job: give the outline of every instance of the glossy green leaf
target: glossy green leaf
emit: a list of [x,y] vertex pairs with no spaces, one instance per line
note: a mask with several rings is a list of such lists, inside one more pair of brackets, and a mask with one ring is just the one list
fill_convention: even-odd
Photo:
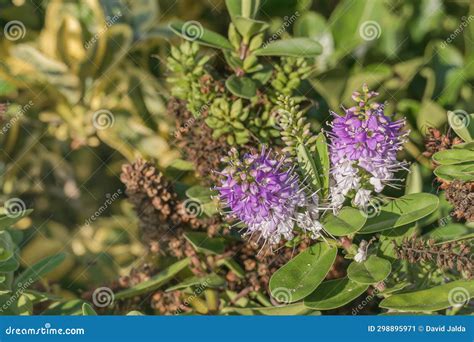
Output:
[[175,276],[189,265],[190,260],[186,258],[175,263],[170,266],[164,270],[155,275],[149,279],[130,288],[122,291],[115,294],[115,299],[117,300],[137,296],[157,289],[175,277]]
[[391,264],[388,260],[378,257],[374,255],[370,255],[365,261],[360,263],[353,261],[349,266],[347,270],[347,276],[352,280],[358,283],[363,284],[373,284],[382,281],[387,278],[391,271]]
[[405,192],[406,196],[408,194],[417,193],[421,193],[423,189],[423,181],[419,164],[417,163],[413,163],[410,167],[410,172],[408,175],[406,183]]
[[230,42],[223,36],[215,32],[205,29],[200,23],[193,21],[186,22],[178,21],[170,24],[170,29],[176,34],[187,40],[196,42],[200,44],[220,49],[232,50],[232,46]]
[[170,287],[166,289],[166,292],[169,292],[182,289],[193,286],[199,286],[207,288],[215,288],[223,286],[225,284],[225,280],[221,277],[216,274],[208,274],[210,275],[200,277],[196,276],[191,277],[184,280],[178,284]]
[[443,179],[447,181],[459,180],[468,182],[470,181],[474,181],[474,163],[467,163],[463,164],[447,165],[442,165],[438,167],[434,170],[434,174],[438,177]]
[[82,316],[83,312],[82,308],[85,301],[78,299],[69,300],[64,302],[59,302],[51,304],[48,308],[41,313],[41,315],[61,315],[65,316],[78,315]]
[[257,14],[260,7],[260,0],[226,0],[226,4],[229,14],[233,17],[238,16],[242,16],[248,18],[254,18]]
[[316,56],[322,53],[322,49],[321,45],[317,42],[309,38],[305,38],[296,38],[281,40],[277,40],[269,43],[262,48],[258,49],[253,52],[258,56],[281,56],[304,57],[311,57]]
[[14,284],[14,288],[25,286],[25,284],[31,284],[35,282],[45,275],[53,270],[61,264],[65,259],[65,253],[60,253],[45,258],[41,260],[35,264],[29,267],[18,276],[15,280]]
[[203,203],[207,203],[211,200],[211,196],[215,195],[215,192],[210,189],[210,188],[197,185],[194,186],[186,190],[186,196],[190,198],[195,199]]
[[193,246],[197,251],[203,253],[220,254],[224,252],[225,248],[225,240],[220,237],[208,237],[207,233],[201,232],[188,232],[183,235]]
[[319,310],[328,310],[337,308],[345,305],[358,297],[367,290],[369,285],[360,284],[347,278],[344,278],[331,280],[321,283],[315,291],[304,299],[304,305],[309,308]]
[[136,310],[133,310],[129,312],[125,315],[130,316],[143,316],[145,315],[141,312]]
[[465,149],[450,149],[446,150],[440,151],[433,155],[433,160],[437,163],[443,165],[450,165],[463,163],[468,162],[474,162],[474,151]]
[[232,75],[226,80],[225,84],[227,88],[230,92],[236,96],[247,99],[253,98],[257,93],[257,88],[256,84],[252,79],[245,77],[239,77],[236,75]]
[[311,153],[305,145],[299,144],[297,150],[297,158],[299,166],[303,172],[304,178],[307,178],[308,183],[311,185],[313,190],[317,191],[321,189],[321,183],[319,175],[320,173],[317,167],[317,165]]
[[474,298],[474,281],[469,281],[459,280],[453,282],[423,290],[393,295],[385,299],[380,303],[380,307],[400,311],[437,311],[451,307],[462,306],[468,303],[470,298]]
[[97,314],[90,304],[86,303],[83,303],[82,308],[83,316],[96,316]]
[[361,210],[350,207],[343,207],[336,216],[333,213],[329,212],[323,217],[322,222],[324,229],[329,233],[335,236],[346,236],[355,233],[365,225],[367,219],[366,216],[362,214]]
[[0,262],[4,262],[11,258],[14,254],[15,246],[11,237],[8,231],[4,230],[0,232]]
[[466,112],[454,111],[448,111],[448,121],[450,125],[459,137],[465,141],[469,143],[474,141],[474,113],[468,114]]
[[241,16],[237,16],[233,18],[233,22],[236,28],[240,34],[244,37],[244,41],[249,41],[250,38],[256,34],[261,32],[267,29],[268,25],[266,22],[247,18]]
[[316,142],[316,147],[317,155],[315,161],[317,168],[319,172],[319,180],[321,184],[323,194],[326,198],[329,192],[329,177],[330,165],[328,148],[328,144],[326,138],[324,134],[320,133],[317,137]]
[[296,303],[282,306],[270,307],[247,307],[243,308],[237,307],[227,307],[222,309],[221,313],[224,314],[230,313],[248,316],[251,315],[260,315],[281,316],[285,316],[304,315],[311,311],[301,303]]
[[403,196],[384,205],[379,210],[377,209],[374,217],[370,217],[363,228],[358,232],[362,234],[368,234],[399,227],[416,221],[428,215],[438,208],[439,202],[438,197],[434,195],[425,193],[417,193]]
[[32,209],[28,209],[26,210],[20,214],[19,212],[17,217],[16,215],[2,216],[0,218],[0,230],[2,230],[10,227],[23,218],[29,215],[33,210]]
[[310,247],[299,254],[283,266],[272,275],[269,285],[271,295],[280,302],[288,303],[295,302],[304,298],[315,290],[320,283],[324,280],[336,257],[337,252],[337,248],[329,245],[323,242],[320,242]]

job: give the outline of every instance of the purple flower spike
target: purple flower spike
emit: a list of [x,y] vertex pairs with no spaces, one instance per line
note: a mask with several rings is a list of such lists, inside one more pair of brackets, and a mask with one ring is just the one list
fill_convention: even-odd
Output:
[[379,94],[369,91],[364,84],[363,94],[356,92],[351,97],[359,104],[344,111],[346,116],[340,116],[333,112],[334,118],[332,125],[332,131],[329,135],[331,140],[330,151],[331,161],[333,165],[333,176],[334,184],[332,191],[333,206],[340,207],[344,201],[346,195],[351,191],[355,192],[355,204],[361,207],[366,206],[370,200],[370,194],[373,190],[378,193],[382,191],[384,187],[394,181],[393,177],[395,172],[405,168],[405,164],[397,161],[396,156],[406,139],[407,132],[403,131],[405,120],[394,121],[384,114],[384,105],[379,103],[369,103],[371,99]]
[[284,160],[273,159],[263,148],[260,154],[246,154],[242,160],[239,159],[236,150],[231,151],[228,158],[223,159],[230,165],[220,173],[223,179],[217,188],[222,204],[230,209],[229,219],[238,219],[247,226],[247,234],[255,234],[272,244],[278,244],[283,236],[286,240],[292,240],[295,218],[298,207],[305,205],[305,195],[299,188],[297,176]]

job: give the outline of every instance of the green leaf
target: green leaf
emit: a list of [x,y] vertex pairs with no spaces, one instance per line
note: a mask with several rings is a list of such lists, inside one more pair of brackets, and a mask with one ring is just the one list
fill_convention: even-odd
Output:
[[382,206],[375,216],[368,219],[364,227],[357,232],[360,234],[368,234],[399,227],[416,221],[428,215],[437,209],[439,202],[438,197],[434,195],[425,193],[417,193],[403,196],[388,203]]
[[130,316],[143,316],[145,315],[141,312],[136,310],[133,310],[129,312],[125,315]]
[[340,307],[350,302],[358,297],[367,290],[369,285],[360,284],[351,280],[347,278],[336,279],[323,282],[314,292],[304,299],[304,305],[309,308],[319,310],[328,310]]
[[207,202],[211,201],[211,196],[215,195],[216,193],[210,189],[210,188],[197,185],[196,185],[186,190],[186,196],[189,198],[195,199],[203,203],[207,203]]
[[41,313],[41,315],[55,315],[53,316],[60,315],[68,316],[75,315],[83,315],[83,311],[82,308],[85,301],[78,299],[72,299],[74,300],[69,300],[65,302],[60,302],[51,304],[46,310]]
[[175,263],[159,273],[155,275],[148,280],[138,284],[131,288],[127,289],[115,294],[115,299],[117,300],[137,296],[147,292],[153,291],[157,289],[175,277],[175,276],[189,265],[190,260],[186,258]]
[[186,22],[178,21],[170,24],[170,29],[176,34],[187,40],[196,42],[202,45],[209,46],[215,48],[227,50],[233,50],[231,43],[223,36],[215,32],[206,29],[202,27],[201,23],[194,21],[190,21]]
[[347,276],[352,280],[358,283],[363,284],[373,284],[382,281],[387,278],[391,271],[391,264],[388,260],[378,257],[374,255],[370,255],[368,259],[363,262],[359,263],[354,261],[350,264],[347,270]]
[[28,209],[21,213],[18,213],[18,216],[14,215],[6,216],[1,216],[0,219],[0,230],[2,230],[10,227],[23,218],[29,215],[33,210],[32,209]]
[[307,178],[310,185],[312,186],[312,190],[317,191],[321,189],[321,183],[319,175],[319,171],[316,163],[312,156],[311,152],[309,151],[305,145],[300,144],[297,148],[297,157],[298,163],[300,167],[303,172],[304,178]]
[[423,290],[393,295],[385,299],[380,303],[380,307],[400,311],[436,311],[445,309],[451,307],[462,306],[468,303],[470,298],[474,298],[474,282],[470,281],[460,280]]
[[226,0],[226,5],[229,13],[232,18],[236,16],[242,16],[248,18],[254,18],[257,14],[260,7],[260,0]]
[[231,313],[248,316],[251,315],[262,315],[281,316],[285,316],[304,315],[311,311],[307,308],[301,303],[291,304],[282,306],[270,307],[247,307],[243,308],[235,307],[226,307],[222,309],[221,313],[224,314]]
[[86,303],[83,303],[82,308],[83,317],[84,316],[96,316],[97,314],[90,304]]
[[468,162],[474,162],[474,151],[466,149],[448,149],[450,150],[445,150],[437,152],[433,155],[433,160],[437,163],[443,165],[450,165],[463,163]]
[[453,223],[438,227],[428,232],[430,233],[425,234],[427,238],[433,239],[436,241],[448,242],[449,241],[456,241],[466,239],[472,237],[473,233],[473,230],[468,228],[467,226],[459,223]]
[[281,56],[304,57],[311,57],[316,56],[322,53],[322,49],[321,45],[317,42],[309,38],[291,38],[293,39],[278,40],[271,42],[263,47],[259,49],[255,50],[254,54],[258,56]]
[[470,181],[474,181],[474,163],[464,163],[466,164],[446,165],[442,165],[438,167],[434,170],[434,174],[438,177],[443,179],[447,181],[459,180],[468,182]]
[[4,261],[0,262],[0,273],[12,272],[16,271],[19,267],[19,263],[17,257],[14,256]]
[[15,246],[11,237],[8,231],[4,230],[0,232],[0,262],[4,262],[11,258],[14,254]]
[[271,295],[279,301],[286,303],[295,302],[305,297],[314,291],[320,283],[324,280],[336,257],[337,253],[337,248],[322,242],[320,242],[305,250],[292,259],[273,274],[270,280],[269,286]]
[[328,195],[329,189],[329,179],[330,163],[329,158],[328,145],[324,134],[320,133],[317,137],[316,141],[316,145],[317,157],[315,160],[315,162],[319,172],[319,179],[322,186],[322,190],[325,197]]
[[190,171],[194,170],[194,164],[191,162],[181,159],[176,159],[172,161],[168,167],[168,168],[183,171]]
[[250,99],[257,95],[257,87],[255,83],[252,79],[245,77],[239,77],[236,75],[232,75],[226,80],[225,84],[227,88],[231,93],[235,95],[246,99]]
[[360,210],[350,207],[343,207],[340,211],[337,216],[329,212],[323,217],[322,222],[324,229],[329,233],[335,236],[346,236],[352,234],[356,232],[363,227],[366,222],[367,218]]
[[408,194],[417,193],[421,193],[423,189],[423,181],[419,164],[417,163],[413,163],[410,167],[410,172],[408,175],[406,183],[405,192],[406,196]]
[[32,266],[29,267],[18,276],[15,280],[14,284],[14,288],[20,287],[27,283],[31,284],[35,282],[45,275],[50,272],[61,264],[65,259],[65,253],[60,253],[45,258],[41,260]]
[[432,127],[439,128],[445,124],[446,120],[446,113],[443,107],[442,107],[437,103],[433,101],[429,100],[425,100],[422,104],[418,114],[416,118],[417,124],[418,129],[422,132],[426,132],[428,127]]
[[206,276],[199,277],[195,276],[188,278],[184,280],[178,284],[167,288],[165,292],[169,292],[173,291],[187,288],[193,286],[201,286],[207,288],[217,288],[222,286],[225,284],[225,280],[221,277],[214,273]]
[[201,232],[188,232],[183,235],[193,246],[197,252],[203,253],[218,254],[222,254],[225,250],[225,240],[221,237],[214,237],[212,238],[207,235],[207,233]]
[[456,111],[448,111],[447,116],[448,114],[448,121],[450,125],[459,137],[463,139],[464,141],[469,143],[474,141],[474,113],[468,114],[466,112]]
[[237,16],[232,19],[235,26],[239,33],[243,36],[244,40],[248,42],[252,36],[263,31],[267,29],[269,25],[265,22],[244,17],[240,16]]

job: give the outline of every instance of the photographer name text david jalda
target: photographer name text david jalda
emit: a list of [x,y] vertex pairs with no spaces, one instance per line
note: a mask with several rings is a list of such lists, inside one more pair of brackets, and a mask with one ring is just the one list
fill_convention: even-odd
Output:
[[442,332],[455,333],[466,332],[466,330],[465,326],[461,325],[440,325],[434,326],[426,325],[425,328],[425,332]]

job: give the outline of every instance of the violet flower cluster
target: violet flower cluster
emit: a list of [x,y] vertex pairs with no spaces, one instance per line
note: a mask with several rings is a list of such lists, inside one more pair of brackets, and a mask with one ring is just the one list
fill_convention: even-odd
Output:
[[231,210],[227,214],[227,218],[244,224],[247,229],[245,235],[256,235],[258,239],[262,239],[272,245],[278,244],[282,239],[291,240],[294,236],[294,231],[296,226],[310,233],[312,238],[319,238],[322,227],[319,220],[317,196],[315,195],[308,199],[298,181],[298,176],[283,158],[276,160],[263,148],[260,154],[245,154],[241,161],[235,148],[224,161],[230,165],[221,172],[222,180],[217,188],[222,205]]
[[405,120],[392,121],[390,117],[384,115],[384,105],[379,103],[370,103],[370,100],[379,94],[368,90],[365,84],[362,95],[356,91],[352,97],[358,105],[345,110],[344,117],[332,112],[335,117],[331,125],[332,131],[328,133],[331,141],[330,150],[330,156],[332,164],[332,170],[331,203],[336,210],[342,207],[347,196],[353,197],[353,204],[361,208],[366,208],[370,203],[373,193],[380,193],[387,186],[396,186],[399,179],[394,178],[395,173],[402,169],[406,169],[406,163],[397,161],[397,152],[402,149],[402,145],[406,140],[407,131],[403,131]]

